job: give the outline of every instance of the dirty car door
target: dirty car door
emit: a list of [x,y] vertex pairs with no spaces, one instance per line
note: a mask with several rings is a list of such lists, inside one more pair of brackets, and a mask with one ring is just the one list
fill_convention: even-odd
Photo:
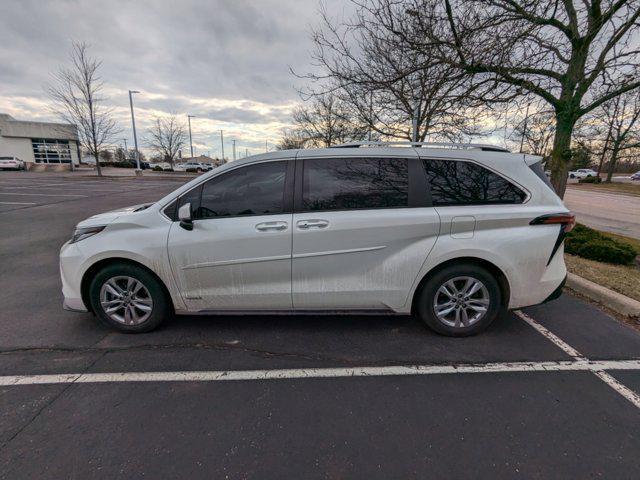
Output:
[[291,309],[291,252],[292,190],[293,174],[288,161],[269,161],[239,167],[221,174],[204,183],[199,192],[185,194],[181,204],[191,200],[193,211],[193,230],[186,230],[174,221],[169,234],[168,250],[173,273],[188,309],[192,311],[261,309]]

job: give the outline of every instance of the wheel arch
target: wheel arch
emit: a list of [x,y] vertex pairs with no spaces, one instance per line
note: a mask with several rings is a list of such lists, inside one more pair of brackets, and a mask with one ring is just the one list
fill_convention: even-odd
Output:
[[89,292],[91,281],[98,272],[107,266],[114,264],[126,264],[135,266],[144,270],[153,276],[160,284],[168,300],[173,312],[175,312],[175,305],[171,294],[165,283],[159,275],[145,265],[137,261],[128,258],[120,257],[110,257],[99,260],[91,265],[83,274],[81,282],[81,298],[88,311],[94,313],[91,306],[90,296]]
[[431,275],[451,265],[466,263],[476,265],[485,268],[494,275],[500,287],[502,304],[506,309],[509,304],[511,292],[511,288],[507,277],[503,270],[493,263],[485,259],[471,256],[467,256],[449,259],[433,267],[423,275],[414,291],[411,303],[411,313],[416,313],[416,304],[422,290]]

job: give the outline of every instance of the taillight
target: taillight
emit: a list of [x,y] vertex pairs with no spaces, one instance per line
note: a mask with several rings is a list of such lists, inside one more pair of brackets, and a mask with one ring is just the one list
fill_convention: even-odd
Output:
[[565,234],[570,232],[574,227],[576,223],[575,215],[569,212],[570,213],[565,213],[551,214],[540,216],[531,221],[529,225],[541,225],[556,224],[565,225],[563,230]]

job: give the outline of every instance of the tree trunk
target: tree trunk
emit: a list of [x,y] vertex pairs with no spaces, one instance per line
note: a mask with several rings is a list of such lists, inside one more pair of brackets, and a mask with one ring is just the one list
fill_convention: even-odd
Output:
[[608,148],[609,148],[609,143],[611,138],[612,128],[612,124],[610,124],[609,127],[604,146],[603,145],[603,150],[599,163],[597,171],[598,177],[599,179],[602,172],[602,169]]
[[95,143],[94,145],[94,154],[96,162],[96,167],[98,176],[102,176],[101,168],[100,163],[99,152]]
[[556,113],[556,130],[551,157],[551,170],[552,172],[551,181],[559,197],[563,198],[565,193],[569,168],[571,160],[571,139],[575,123],[572,119],[562,114]]
[[613,147],[608,168],[607,175],[605,182],[611,183],[612,177],[615,169],[620,148],[619,142],[615,140]]

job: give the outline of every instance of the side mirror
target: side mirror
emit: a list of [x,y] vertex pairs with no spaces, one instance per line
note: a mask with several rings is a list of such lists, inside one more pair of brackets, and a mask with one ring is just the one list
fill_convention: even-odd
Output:
[[185,229],[190,231],[193,230],[193,222],[192,218],[191,205],[190,203],[186,203],[179,208],[178,213],[178,218],[180,222],[180,226]]

